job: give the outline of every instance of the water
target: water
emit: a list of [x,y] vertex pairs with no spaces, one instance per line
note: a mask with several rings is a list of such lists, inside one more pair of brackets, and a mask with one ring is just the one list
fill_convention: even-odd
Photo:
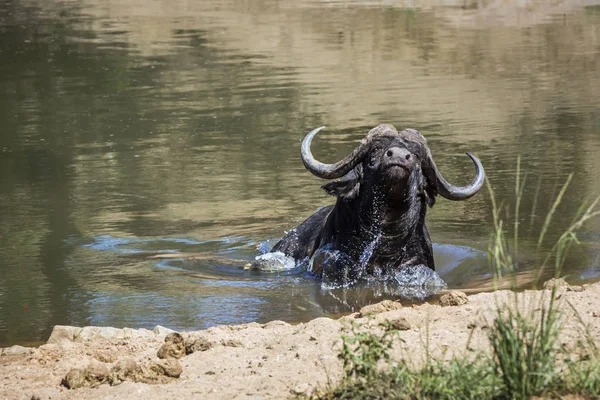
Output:
[[[535,265],[528,261],[545,215],[569,172],[575,176],[547,236],[555,238],[564,231],[582,201],[600,193],[600,7],[590,2],[556,2],[549,6],[520,8],[510,2],[450,2],[423,9],[400,9],[391,1],[161,1],[58,1],[0,0],[0,345],[45,341],[54,324],[148,327],[160,324],[176,329],[195,329],[216,325],[280,319],[292,322],[341,313],[394,294],[378,285],[322,291],[321,283],[296,268],[262,271],[245,266],[270,245],[319,207],[333,202],[319,188],[322,182],[305,171],[299,157],[300,142],[308,130],[327,124],[327,130],[315,140],[314,155],[327,163],[343,158],[372,127],[383,122],[419,129],[427,138],[437,164],[448,180],[458,185],[468,182],[473,172],[465,150],[481,158],[500,203],[513,204],[517,154],[526,181],[521,209],[520,273],[526,276]],[[486,190],[466,202],[439,200],[427,216],[434,247],[438,272],[449,287],[472,291],[489,290],[491,281],[485,253],[492,224],[491,204]],[[564,270],[572,282],[595,281],[600,277],[600,220],[586,224]]]

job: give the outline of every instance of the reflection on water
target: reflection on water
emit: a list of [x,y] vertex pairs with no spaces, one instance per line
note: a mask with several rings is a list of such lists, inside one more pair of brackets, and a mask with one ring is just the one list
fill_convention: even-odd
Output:
[[[500,203],[513,200],[516,156],[521,153],[525,184],[520,216],[522,276],[530,276],[535,264],[529,257],[545,215],[570,171],[576,174],[547,237],[554,240],[568,225],[583,199],[600,194],[600,111],[600,51],[600,7],[591,0],[519,8],[520,2],[446,1],[424,8],[399,8],[391,1],[201,1],[82,1],[0,0],[0,257],[0,345],[44,340],[54,324],[150,327],[158,323],[179,329],[274,319],[298,321],[325,314],[337,314],[385,296],[380,287],[323,292],[319,282],[296,269],[272,272],[243,268],[264,250],[263,240],[274,240],[320,207],[333,201],[318,188],[322,183],[303,169],[298,149],[305,132],[324,124],[332,132],[321,139],[314,156],[327,162],[343,158],[372,127],[383,122],[422,130],[443,174],[455,184],[465,184],[473,171],[464,151],[471,151],[482,160]],[[438,272],[451,288],[488,291],[491,282],[485,254],[492,219],[488,195],[483,192],[466,202],[438,201],[428,216]],[[572,281],[597,280],[600,276],[600,221],[589,222],[579,236],[582,245],[572,252],[564,271]]]

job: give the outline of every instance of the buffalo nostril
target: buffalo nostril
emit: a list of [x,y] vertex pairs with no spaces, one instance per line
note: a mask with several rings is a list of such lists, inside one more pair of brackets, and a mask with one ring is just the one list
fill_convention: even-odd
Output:
[[393,152],[392,150],[388,150],[386,154],[388,156],[386,157],[391,157],[393,156]]
[[405,157],[406,160],[409,160],[411,156],[409,155],[411,154],[407,154]]

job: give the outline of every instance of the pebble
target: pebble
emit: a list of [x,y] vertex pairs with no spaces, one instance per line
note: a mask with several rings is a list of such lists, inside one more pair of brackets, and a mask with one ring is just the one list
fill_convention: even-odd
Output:
[[446,294],[441,297],[439,302],[440,306],[444,307],[451,306],[459,306],[468,303],[468,296],[463,292],[457,291],[453,291]]

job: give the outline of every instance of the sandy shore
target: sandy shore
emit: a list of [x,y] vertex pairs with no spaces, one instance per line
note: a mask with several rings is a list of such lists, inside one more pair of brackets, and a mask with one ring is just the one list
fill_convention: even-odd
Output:
[[[279,321],[262,324],[253,323],[244,325],[215,327],[203,331],[183,332],[179,336],[166,328],[157,327],[153,330],[139,330],[91,327],[81,328],[56,326],[47,344],[34,348],[11,347],[0,350],[0,399],[111,399],[134,398],[250,398],[255,399],[284,398],[326,387],[340,380],[342,368],[337,356],[340,336],[351,322],[357,322],[373,330],[381,329],[379,324],[385,320],[394,321],[401,330],[400,336],[403,340],[394,350],[394,356],[408,358],[416,364],[423,360],[425,344],[428,340],[430,353],[436,357],[450,358],[454,355],[475,354],[478,350],[490,352],[487,336],[495,305],[514,298],[513,292],[501,291],[496,293],[483,293],[462,297],[466,304],[445,306],[428,304],[406,307],[397,302],[388,301],[365,307],[359,312],[337,319],[319,318],[304,324],[292,325]],[[586,324],[593,336],[600,339],[600,282],[582,287],[563,287],[557,294],[558,301],[564,311],[564,326],[560,345],[570,346],[575,343],[574,338],[581,334],[582,323]],[[520,305],[551,296],[549,290],[519,293]],[[68,389],[64,383],[75,385],[82,384],[97,386]],[[165,348],[165,337],[169,342]]]

